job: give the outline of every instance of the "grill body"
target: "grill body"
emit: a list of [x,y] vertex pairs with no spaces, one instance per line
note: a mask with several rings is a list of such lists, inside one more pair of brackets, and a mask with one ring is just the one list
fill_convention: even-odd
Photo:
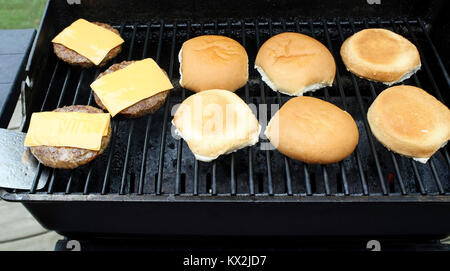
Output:
[[[72,171],[49,169],[41,166],[35,176],[45,170],[50,172],[47,186],[42,190],[36,191],[36,183],[26,191],[1,191],[2,199],[22,202],[43,226],[67,236],[85,235],[94,236],[169,235],[278,236],[353,235],[446,235],[450,233],[450,160],[447,148],[442,148],[426,166],[388,151],[371,135],[365,116],[368,107],[385,86],[355,77],[346,70],[338,53],[343,40],[355,32],[370,27],[388,28],[406,37],[418,46],[422,60],[422,70],[404,83],[422,87],[448,105],[450,81],[446,70],[448,51],[443,49],[449,41],[448,24],[443,16],[447,4],[443,1],[400,1],[371,5],[364,1],[317,1],[313,4],[300,1],[238,1],[94,1],[82,0],[80,4],[68,4],[75,1],[49,1],[48,5],[29,59],[26,71],[32,83],[27,90],[27,120],[24,128],[26,132],[30,113],[72,104],[95,104],[89,85],[104,68],[83,69],[71,67],[58,60],[52,52],[51,38],[77,18],[109,23],[118,29],[125,40],[123,51],[117,58],[116,62],[152,57],[165,69],[176,87],[164,107],[152,115],[133,120],[114,118],[112,142],[105,153],[88,165]],[[171,107],[193,93],[179,86],[177,55],[183,41],[198,35],[217,34],[229,36],[243,44],[249,55],[250,79],[247,85],[236,93],[248,103],[281,105],[290,98],[269,90],[252,67],[259,46],[272,35],[286,31],[300,32],[314,37],[328,47],[335,57],[338,72],[333,87],[317,91],[312,95],[331,102],[352,114],[361,133],[358,149],[342,162],[325,166],[305,164],[288,159],[275,150],[261,150],[258,145],[222,157],[211,163],[197,162],[185,143],[171,137]],[[267,116],[258,116],[261,121],[275,113],[269,111]]]

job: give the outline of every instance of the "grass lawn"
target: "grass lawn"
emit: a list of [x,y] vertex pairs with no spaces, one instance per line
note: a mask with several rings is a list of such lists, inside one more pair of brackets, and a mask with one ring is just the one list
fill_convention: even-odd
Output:
[[0,29],[30,28],[37,28],[39,24],[42,15],[47,1],[45,0],[0,0]]

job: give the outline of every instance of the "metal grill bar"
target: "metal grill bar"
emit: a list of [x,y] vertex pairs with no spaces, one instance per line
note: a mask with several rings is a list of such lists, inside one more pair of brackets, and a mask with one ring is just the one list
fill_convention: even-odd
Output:
[[[86,195],[88,194],[89,184],[91,180],[92,176],[92,174],[93,166],[95,162],[93,162],[89,164],[88,167],[89,168],[84,187],[83,194]],[[90,91],[90,93],[88,101],[88,105],[92,105],[93,99],[93,91]],[[95,77],[93,78],[97,78],[97,77],[100,73],[100,69],[97,68],[96,72],[95,73]]]
[[439,194],[444,195],[445,193],[442,183],[437,172],[436,167],[433,161],[434,158],[430,158],[430,167],[432,171],[434,179],[435,179],[436,184],[438,188]]
[[419,186],[419,190],[422,195],[426,195],[427,193],[426,189],[425,188],[423,183],[422,178],[419,173],[417,166],[414,160],[410,159],[416,179],[417,182],[415,183]]
[[[131,141],[133,134],[136,121],[134,118],[131,122],[128,135],[128,138],[126,151],[124,163],[122,174],[120,189],[119,194],[125,194],[126,182],[127,178],[128,162],[129,164],[130,151]],[[129,53],[127,59],[129,62],[132,58],[136,35],[137,28],[134,24]],[[130,193],[132,192],[130,186]]]
[[89,190],[89,185],[92,178],[92,173],[93,167],[91,163],[89,166],[89,170],[86,178],[85,185],[83,191],[83,195],[87,195],[89,191],[88,188]]
[[79,93],[79,91],[81,87],[81,85],[85,75],[85,71],[87,71],[83,69],[80,74],[80,77],[78,82],[77,85],[75,92],[74,97],[72,101],[72,105],[75,105],[76,104]]
[[447,71],[439,54],[435,46],[430,37],[428,32],[422,19],[419,18],[417,21],[418,21],[420,26],[421,26],[422,30],[423,31],[428,42],[428,43],[432,49],[433,52],[437,60],[441,70],[446,80],[448,86],[450,87],[450,78]]
[[[230,195],[234,196],[237,192],[236,176],[235,161],[235,152],[232,152],[230,156]],[[232,33],[231,29],[231,23],[228,19],[227,21],[226,32],[229,37]]]
[[[242,27],[243,23],[245,26],[254,27],[255,23],[254,24],[255,20],[250,21],[246,22],[241,20],[239,21],[230,22],[229,23],[230,19],[226,19],[220,22],[216,20],[208,22],[190,22],[191,28],[201,28],[202,24],[205,27],[213,27],[215,30],[215,24],[217,24],[218,29],[226,29],[230,23],[230,27],[234,28]],[[283,23],[288,27],[295,27],[298,21],[299,25],[309,26],[309,19],[304,21],[300,20],[294,20],[288,21],[281,17],[279,21],[273,21],[272,25],[276,27],[283,27]],[[168,22],[163,23],[166,28],[172,28],[176,24],[180,28],[186,28],[188,20],[184,21],[186,22],[180,21],[176,23]],[[370,19],[368,23],[379,22],[382,24],[389,24],[393,19]],[[416,25],[420,27],[419,21],[424,21],[420,19],[408,19],[407,21],[411,24]],[[136,25],[138,29],[146,29],[149,23],[139,23]],[[161,25],[161,21],[154,23],[152,23],[150,27],[157,29],[160,29]],[[313,20],[313,24],[318,26],[322,26],[323,19],[317,20]],[[259,26],[265,27],[269,25],[269,19],[266,21],[260,21]],[[394,19],[394,23],[398,24],[405,21],[407,19],[403,19]],[[336,19],[332,20],[326,20],[327,24],[331,25],[335,24]],[[112,28],[120,28],[121,24],[112,24]],[[363,25],[362,21],[358,20],[354,24]],[[134,25],[127,25],[124,27],[132,29]],[[348,24],[348,20],[347,22],[343,22],[343,24]]]
[[[249,185],[249,192],[250,196],[255,194],[254,189],[254,179],[253,158],[253,148],[251,147],[247,147],[248,153],[248,171],[249,177],[248,181]],[[246,31],[245,24],[242,20],[241,22],[241,26],[242,44],[245,49],[246,47]],[[245,94],[245,101],[248,105],[250,103],[248,82],[247,82],[244,88]]]
[[[193,193],[194,195],[198,195],[199,193],[198,188],[199,190],[199,169],[200,165],[198,160],[196,159],[195,158],[194,165],[194,182]],[[204,33],[204,25],[203,21],[200,25],[199,23],[200,28],[200,32],[203,33]],[[207,188],[208,190],[208,187]]]
[[199,181],[199,163],[197,159],[195,159],[194,164],[194,180],[193,191],[193,195],[198,195]]
[[[444,194],[445,193],[440,179],[435,169],[433,158],[430,158],[428,162],[429,165],[432,171],[434,179],[438,188],[440,194]],[[416,74],[413,75],[416,85],[420,88],[422,88],[422,86]],[[412,163],[416,163],[415,161]]]
[[42,105],[40,109],[41,113],[44,110],[47,103],[50,92],[51,89],[54,83],[54,82],[56,75],[57,72],[60,65],[61,61],[58,59],[51,77],[48,88],[45,95]]
[[[312,193],[311,182],[309,173],[308,169],[308,165],[305,163],[303,163],[303,170],[304,174],[305,184],[306,195],[310,196]],[[296,20],[295,23],[296,32],[299,33],[301,33],[300,28],[300,24],[298,20]]]
[[[270,158],[270,154],[269,150],[265,150],[266,159],[267,173],[268,189],[268,193],[269,195],[273,195],[272,173],[272,170]],[[258,20],[256,20],[255,23],[256,46],[257,50],[259,50],[261,44],[260,39],[260,34]],[[267,104],[265,94],[265,87],[263,82],[262,79],[259,79],[261,102],[263,104]]]
[[[159,157],[158,174],[156,188],[155,192],[157,195],[161,194],[161,190],[163,177],[164,161],[164,156],[166,137],[167,125],[168,119],[168,115],[170,103],[171,94],[169,91],[165,105],[164,110],[164,115],[162,131],[161,136],[161,140]],[[174,62],[175,50],[177,28],[175,22],[173,29],[172,45],[171,50],[170,58],[169,77],[170,81],[172,79]]]
[[[291,174],[290,171],[289,158],[285,156],[283,156],[285,172],[285,181],[286,191],[288,195],[293,195],[292,188]],[[283,104],[280,92],[276,92],[279,108],[281,108]],[[269,22],[269,29],[270,37],[274,36],[273,35],[273,24],[271,19]],[[282,23],[284,33],[286,30],[286,25],[284,19]]]
[[[72,105],[75,105],[77,101],[79,93],[83,79],[84,79],[85,73],[86,70],[83,69],[80,74],[80,77],[78,81],[74,96],[72,101]],[[66,188],[65,193],[68,194],[70,193],[73,177],[73,172],[71,172],[70,176],[66,185]]]
[[[105,192],[105,193],[109,183],[109,178],[111,167],[112,157],[114,150],[115,143],[115,139],[117,131],[118,122],[113,120],[112,121],[112,125],[111,140],[109,150],[107,163],[105,173],[103,184],[102,190],[102,193]],[[91,174],[88,173],[88,175],[86,179],[85,185],[83,193],[87,193],[90,180]],[[122,23],[120,27],[120,28],[119,32],[122,37],[125,26],[125,23]],[[114,60],[113,63],[117,63],[117,60]],[[103,188],[105,188],[105,191],[104,190],[103,192]],[[91,169],[88,171],[91,172]],[[98,75],[97,73],[96,78]]]
[[235,153],[233,153],[231,154],[230,163],[230,186],[231,192],[230,190],[230,195],[236,195],[237,191],[236,186],[236,178],[235,161]]
[[[69,68],[66,74],[61,92],[56,107],[58,108],[61,106],[63,98],[67,89],[68,83],[69,80],[72,72],[72,68]],[[57,169],[52,169],[50,182],[48,188],[48,194],[52,194],[53,193],[55,177]]]
[[447,150],[444,148],[443,152],[446,160],[447,162],[447,164],[450,168],[450,157]]
[[[143,152],[142,158],[140,174],[139,187],[139,194],[143,194],[144,184],[145,180],[146,166],[148,150],[148,143],[150,139],[149,135],[150,131],[150,128],[152,120],[152,115],[149,115],[147,118],[145,133],[145,137],[143,149],[142,154]],[[158,39],[157,50],[155,60],[159,65],[162,46],[163,38],[164,24],[161,20]],[[144,53],[147,54],[148,44],[149,39],[151,31],[151,26],[150,22],[147,26],[146,37],[144,48]]]
[[213,161],[212,164],[212,171],[211,188],[211,195],[217,195],[217,178],[216,180],[217,165],[215,161]]
[[[214,160],[210,163],[212,163],[211,174],[211,195],[217,195],[217,175],[216,177],[217,169],[217,160]],[[214,34],[217,35],[218,35],[218,24],[216,19],[214,22]],[[207,34],[203,32],[202,30],[202,34]]]
[[308,165],[305,163],[303,163],[303,169],[305,177],[305,181],[306,195],[311,196],[312,194],[312,189],[311,184],[310,177],[308,169]]
[[[50,80],[49,85],[46,92],[42,105],[40,109],[41,113],[43,111],[47,103],[48,98],[52,87],[61,61],[57,59],[57,61]],[[41,173],[43,169],[43,166],[39,161],[36,171],[35,177],[34,177],[30,191],[30,195],[36,193],[37,186],[40,178]]]
[[[387,195],[388,193],[385,185],[381,167],[375,147],[372,134],[369,127],[366,115],[366,111],[364,107],[362,98],[359,87],[354,74],[350,73],[352,83],[355,90],[362,118],[365,128],[366,133],[369,140],[369,143],[375,163],[379,181],[383,195]],[[341,22],[338,20],[338,29],[341,42],[344,42],[344,38],[343,33],[341,26]],[[355,33],[355,28],[352,20],[349,22],[353,33]]]
[[[440,93],[439,88],[438,88],[430,71],[427,63],[417,39],[415,35],[412,31],[410,26],[407,20],[405,20],[406,25],[409,33],[411,33],[411,35],[418,49],[421,56],[421,62],[423,62],[425,67],[426,67],[427,73],[438,96],[443,103],[445,103],[444,102]],[[445,193],[440,179],[435,169],[435,167],[433,159],[430,159],[428,163],[431,169],[437,186],[440,194],[444,194]],[[413,77],[416,84],[419,88],[422,88],[422,85],[418,78],[417,74],[414,74]]]
[[[321,168],[322,174],[325,190],[325,194],[327,195],[331,195],[331,191],[330,189],[328,176],[327,167],[326,165],[321,165]],[[316,39],[317,39],[314,28],[312,20],[310,20],[308,21],[311,32],[311,36]],[[325,87],[324,90],[324,97],[325,101],[329,101],[329,94],[328,87]],[[311,97],[312,96],[312,92],[310,92]]]
[[[416,164],[414,160],[410,159],[410,162],[413,168],[413,172],[414,172],[416,178],[415,179],[419,187],[420,193],[424,195],[428,193],[427,192],[424,187],[422,180],[422,178],[419,173],[419,171]],[[394,32],[396,32],[398,31],[397,26],[395,21],[393,21],[391,22]],[[393,154],[390,155],[394,156]],[[394,165],[395,167],[395,162]]]
[[[141,195],[143,194],[144,177],[145,171],[145,159],[142,159],[141,164],[140,177],[138,187],[138,194]],[[151,31],[151,26],[149,23],[146,28],[146,31],[144,45],[142,57],[143,59],[147,57],[148,45],[150,35]],[[147,116],[147,122],[145,135],[144,146],[147,144],[148,138],[149,126],[150,126],[148,122],[150,121],[151,123],[151,116]],[[146,155],[146,151],[143,152],[144,158]]]
[[436,96],[441,102],[445,102],[444,101],[438,86],[437,85],[433,75],[429,66],[428,62],[423,53],[420,45],[417,40],[416,36],[412,30],[408,20],[404,20],[406,26],[419,52],[421,57],[421,61],[423,65],[425,68],[426,73],[435,91]]
[[[365,176],[364,170],[362,166],[362,162],[360,153],[359,146],[357,146],[355,151],[358,168],[362,186],[363,190],[363,195],[369,195],[367,183]],[[347,101],[344,90],[343,91],[342,81],[339,70],[337,67],[336,72],[337,86],[338,86],[341,99],[343,103],[344,110],[347,111]],[[332,52],[334,59],[338,59],[336,54],[334,52],[328,30],[327,24],[324,24],[324,29],[328,45],[329,50]],[[344,188],[347,187],[347,191],[346,191],[349,195],[348,189],[348,185],[346,181],[344,183],[344,180],[346,180],[346,176],[344,174],[342,177],[344,184]],[[336,25],[339,23],[335,23]]]
[[[390,152],[391,159],[394,165],[394,169],[396,176],[396,180],[398,180],[401,189],[401,193],[403,194],[406,194],[405,186],[404,186],[402,177],[399,169],[398,164],[396,157],[393,152]],[[377,95],[376,91],[372,82],[373,81],[369,81],[369,85],[373,100],[374,99],[376,99]],[[369,28],[368,22],[365,19],[363,22],[365,27],[368,28]],[[378,26],[381,27],[380,23],[378,23]]]
[[[311,191],[311,195],[315,193],[317,188],[316,185],[315,173],[314,172],[312,178],[313,176],[312,182],[310,185]],[[301,23],[306,27],[307,26],[309,27],[310,35],[314,37],[315,37],[314,29],[312,24],[310,24],[310,21],[306,21],[308,22]],[[328,191],[326,185],[327,181],[325,177],[324,171],[322,169],[322,165],[320,165],[321,173],[322,171],[322,176],[324,181],[325,193]],[[311,97],[313,97],[313,93],[311,92],[309,92],[305,94]],[[304,170],[309,170],[309,168],[304,168]],[[307,176],[309,177],[309,173]]]
[[[127,177],[127,173],[128,165],[129,161],[130,151],[131,142],[134,130],[135,124],[136,121],[134,119],[131,123],[129,130],[128,138],[127,143],[127,148],[125,156],[124,164],[123,168],[121,181],[120,190],[119,194],[125,194],[126,185]],[[130,190],[129,192],[131,193],[132,191]]]
[[111,126],[112,132],[111,130],[112,135],[110,143],[110,147],[111,145],[108,155],[107,165],[105,171],[105,172],[102,189],[102,194],[106,194],[109,186],[109,177],[111,168],[111,164],[113,153],[112,145],[113,146],[114,146],[115,140],[115,136],[117,132],[118,127],[118,123],[113,121],[111,125],[112,127]]
[[[421,61],[425,68],[428,77],[438,98],[441,102],[445,104],[445,102],[442,97],[440,90],[437,84],[431,71],[427,61],[419,44],[416,36],[412,30],[408,20],[404,19],[406,20],[401,21],[406,24],[408,31],[416,44],[421,57]],[[434,46],[423,23],[419,20],[420,25],[437,59],[440,66],[442,72],[447,82],[448,86],[450,86],[450,80],[447,72],[443,64],[441,59]],[[441,148],[443,153],[446,158],[447,164],[450,168],[450,161],[448,152],[446,148]]]
[[[337,66],[336,68],[336,78],[337,82],[335,85],[340,95],[341,100],[344,108],[344,111],[347,111],[347,103],[345,93],[343,89],[339,70]],[[341,171],[341,175],[344,191],[344,195],[350,195],[349,190],[345,169],[342,162],[339,162],[340,169]],[[326,21],[323,21],[323,27],[327,44],[329,50],[333,56],[334,59],[337,59],[333,49]],[[366,188],[366,193],[367,191],[367,185],[365,182],[365,179],[362,179],[363,186],[364,188],[364,183]],[[359,149],[357,145],[356,152],[359,153]],[[358,162],[358,166],[362,165]],[[361,172],[362,168],[360,168]]]
[[[178,141],[177,150],[177,162],[176,169],[175,190],[175,195],[179,195],[180,193],[180,188],[181,170],[183,147],[183,143],[184,141],[181,137]],[[187,35],[186,40],[190,39],[191,31],[191,26],[189,21],[187,24]],[[181,88],[181,98],[182,102],[184,100],[186,95],[186,91],[185,88]]]

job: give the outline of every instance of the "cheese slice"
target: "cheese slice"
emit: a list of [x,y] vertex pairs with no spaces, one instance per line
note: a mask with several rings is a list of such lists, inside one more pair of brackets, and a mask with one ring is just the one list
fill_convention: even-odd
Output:
[[24,145],[29,147],[34,146],[73,147],[97,151],[100,150],[102,137],[107,135],[109,130],[110,118],[109,114],[105,113],[61,112],[41,112],[32,114],[28,131],[26,136]]
[[143,60],[135,62],[124,68],[104,76],[93,82],[90,86],[96,94],[112,116],[114,116],[122,110],[131,106],[140,101],[166,90],[174,88],[169,79],[153,59],[148,58]]
[[109,30],[95,24],[89,22],[83,19],[79,19],[58,34],[51,42],[61,44],[66,47],[75,51],[81,55],[87,58],[96,65],[99,65],[111,49],[115,48],[125,41],[117,34]]

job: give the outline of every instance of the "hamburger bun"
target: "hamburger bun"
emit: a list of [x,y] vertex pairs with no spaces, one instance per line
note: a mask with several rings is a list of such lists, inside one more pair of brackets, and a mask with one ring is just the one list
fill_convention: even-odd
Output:
[[255,62],[255,67],[261,75],[264,82],[274,91],[278,91],[285,94],[293,96],[302,96],[304,92],[313,91],[328,86],[332,85],[334,80],[336,69],[334,58],[327,48],[320,42],[309,36],[297,33],[286,32],[274,36],[267,40],[261,47],[257,55]]
[[230,153],[242,148],[256,144],[258,140],[260,129],[258,121],[249,106],[238,96],[230,91],[214,89],[216,90],[208,90],[197,93],[184,100],[178,109],[177,109],[172,122],[176,129],[176,133],[185,140],[197,160],[208,162],[214,160],[220,155]]
[[[165,102],[170,90],[166,90],[158,93],[150,97],[140,101],[133,105],[124,109],[118,113],[123,116],[129,118],[135,118],[143,116],[143,115],[152,114],[158,110]],[[136,61],[123,61],[123,62],[110,66],[107,70],[99,74],[96,80],[108,74],[124,68]],[[102,103],[99,97],[94,93],[94,98],[97,105],[102,109],[107,110],[105,106]]]
[[[36,158],[40,162],[44,165],[52,168],[73,169],[88,163],[104,152],[109,143],[111,136],[111,126],[109,126],[107,135],[102,137],[100,150],[97,151],[79,148],[69,147],[38,146],[30,147],[30,151]],[[74,105],[70,106],[67,106],[53,110],[55,112],[72,112],[95,113],[103,113],[103,111],[95,107],[82,105]]]
[[420,162],[424,163],[440,148],[450,139],[450,111],[446,106],[422,89],[412,86],[401,85],[399,86],[391,87],[381,92],[369,108],[367,116],[371,130],[375,137],[386,147],[390,150],[406,156],[415,158]]
[[359,134],[357,126],[352,116],[338,107],[330,103],[317,98],[309,97],[305,96],[292,98],[282,106],[271,119],[266,129],[265,134],[269,139],[272,145],[278,149],[283,154],[293,159],[307,163],[318,164],[325,164],[334,163],[342,160],[351,154],[357,146],[359,138]]
[[193,38],[184,42],[179,52],[180,72],[180,85],[185,88],[195,92],[198,92],[211,89],[225,89],[233,92],[245,85],[248,80],[248,57],[244,48],[236,41],[230,38],[224,36],[210,35],[206,35]]
[[365,29],[349,37],[343,44],[340,52],[344,63],[348,70],[360,77],[375,81],[383,82],[387,85],[391,85],[407,79],[420,69],[421,65],[420,56],[416,46],[400,35],[385,29]]
[[[72,65],[76,66],[80,66],[86,68],[91,67],[96,65],[85,57],[73,50],[68,48],[61,44],[53,43],[53,47],[54,51],[58,58]],[[122,45],[119,45],[112,49],[111,49],[102,61],[98,66],[102,67],[110,60],[116,57],[120,53],[122,49]],[[111,31],[118,35],[120,35],[118,30],[115,29],[111,26],[107,24],[103,23],[96,22],[92,22],[92,23],[102,27]]]

